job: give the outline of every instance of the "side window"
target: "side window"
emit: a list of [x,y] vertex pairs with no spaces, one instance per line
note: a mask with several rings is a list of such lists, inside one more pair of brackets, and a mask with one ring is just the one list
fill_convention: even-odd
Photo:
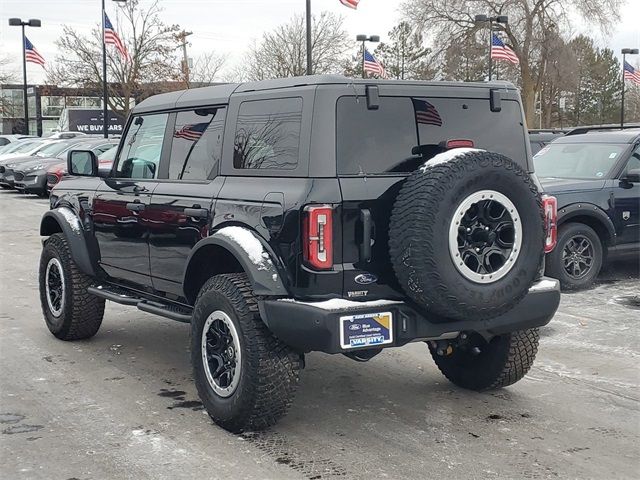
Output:
[[136,116],[130,125],[125,137],[118,161],[116,172],[117,178],[146,179],[152,179],[157,178],[161,153],[164,140],[164,135],[168,117],[168,113]]
[[240,106],[235,134],[233,164],[235,169],[261,169],[292,170],[297,167],[299,149],[303,102],[301,97],[261,100],[243,102]]
[[212,172],[216,170],[221,157],[226,108],[220,107],[177,112],[176,121],[173,136],[169,167],[169,179],[180,180],[206,180]]
[[631,170],[639,170],[640,168],[640,146],[638,146],[634,151],[628,161],[624,172],[625,174]]

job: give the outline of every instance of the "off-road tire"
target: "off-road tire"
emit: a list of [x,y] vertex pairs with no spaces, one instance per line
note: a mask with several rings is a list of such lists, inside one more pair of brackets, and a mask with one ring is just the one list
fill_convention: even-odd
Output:
[[[245,273],[216,275],[207,281],[201,289],[196,301],[192,319],[191,338],[191,352],[195,383],[201,400],[212,419],[223,428],[234,433],[264,429],[274,424],[285,414],[293,400],[299,380],[299,371],[302,365],[302,358],[279,340],[269,331],[259,316],[257,301]],[[240,338],[241,360],[240,378],[238,385],[230,396],[224,397],[217,394],[207,380],[201,352],[202,331],[209,314],[220,310],[229,316]]]
[[[72,258],[69,245],[64,234],[58,233],[51,236],[45,241],[40,261],[39,276],[40,300],[45,321],[48,328],[55,337],[62,340],[77,340],[90,338],[98,332],[103,319],[105,304],[105,300],[97,297],[87,292],[87,288],[92,284],[92,278],[80,271]],[[61,314],[56,317],[52,312],[48,305],[45,286],[47,265],[52,258],[57,258],[62,267],[65,286],[64,301]]]
[[[597,233],[590,226],[577,222],[572,222],[560,226],[558,230],[558,240],[555,249],[546,257],[546,275],[559,280],[563,290],[577,290],[589,288],[594,282],[600,272],[604,262],[603,244]],[[593,264],[584,277],[579,278],[575,278],[568,274],[564,267],[563,258],[563,252],[568,241],[578,235],[586,237],[590,241],[593,246]]]
[[[448,319],[460,320],[492,318],[505,313],[518,304],[538,276],[544,253],[544,226],[540,195],[529,174],[514,162],[500,154],[478,150],[464,153],[448,161],[414,171],[401,187],[392,211],[389,232],[389,242],[392,265],[400,285],[408,296],[424,309]],[[464,276],[454,263],[449,246],[450,226],[457,208],[471,195],[484,190],[496,191],[506,197],[516,206],[523,233],[521,247],[513,265],[504,276],[488,283],[477,283]]]
[[453,353],[447,356],[438,355],[433,345],[429,344],[431,354],[438,368],[449,381],[458,386],[469,390],[480,391],[496,389],[512,385],[524,377],[532,366],[538,349],[539,337],[538,328],[513,332],[495,337],[488,343],[479,338],[475,339],[480,351],[477,355],[472,350],[472,344],[464,347],[454,348]]

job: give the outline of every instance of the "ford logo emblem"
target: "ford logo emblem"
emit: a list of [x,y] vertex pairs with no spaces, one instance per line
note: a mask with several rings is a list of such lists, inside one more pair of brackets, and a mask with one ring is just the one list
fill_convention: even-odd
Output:
[[375,283],[378,279],[376,275],[369,273],[362,273],[364,274],[360,274],[355,277],[355,282],[359,284],[364,285]]
[[350,325],[349,326],[349,330],[356,331],[361,329],[361,325],[357,324],[352,324]]

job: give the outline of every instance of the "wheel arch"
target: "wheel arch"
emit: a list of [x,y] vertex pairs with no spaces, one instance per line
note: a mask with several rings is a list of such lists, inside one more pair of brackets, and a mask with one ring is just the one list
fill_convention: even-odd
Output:
[[597,233],[603,244],[603,248],[609,245],[616,245],[617,237],[613,223],[607,214],[600,208],[594,204],[576,203],[561,208],[558,213],[558,227],[570,223],[582,223],[589,226]]
[[[193,304],[201,287],[211,276],[220,274],[246,272],[255,295],[264,296],[288,296],[288,292],[277,269],[276,256],[265,240],[251,230],[243,227],[224,227],[208,237],[199,241],[194,247],[188,258],[183,278],[183,293],[188,302]],[[253,238],[258,241],[261,249],[260,257],[262,261],[258,262],[252,261],[245,245],[239,240],[238,236],[232,233],[244,232],[245,238]],[[252,237],[246,237],[247,232]]]
[[88,276],[95,276],[96,270],[91,258],[84,234],[81,221],[73,210],[67,207],[59,207],[55,209],[47,211],[43,216],[40,226],[40,236],[50,236],[57,233],[63,233],[68,242],[73,259],[79,269]]

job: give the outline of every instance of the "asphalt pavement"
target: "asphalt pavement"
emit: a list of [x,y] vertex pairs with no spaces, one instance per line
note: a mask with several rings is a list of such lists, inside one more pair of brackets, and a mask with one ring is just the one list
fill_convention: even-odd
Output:
[[527,377],[512,387],[486,394],[467,392],[449,384],[434,366],[424,343],[387,350],[367,363],[357,363],[343,356],[308,354],[299,392],[290,413],[274,429],[258,434],[232,435],[213,424],[200,404],[192,381],[188,347],[189,326],[149,315],[132,308],[108,303],[102,328],[92,340],[65,343],[54,338],[45,327],[38,298],[37,274],[41,243],[38,226],[49,201],[8,191],[0,191],[0,477],[8,479],[327,479],[412,478],[438,479],[638,478],[640,467],[640,281],[637,261],[610,266],[592,290],[563,295],[561,307],[549,326],[542,329],[538,359]]

